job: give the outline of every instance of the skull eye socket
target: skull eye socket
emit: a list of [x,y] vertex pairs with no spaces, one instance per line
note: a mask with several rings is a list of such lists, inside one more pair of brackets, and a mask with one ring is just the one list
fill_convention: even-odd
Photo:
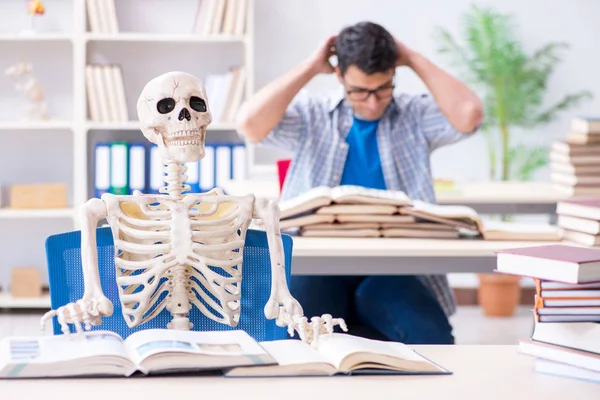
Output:
[[157,111],[162,114],[167,114],[173,111],[175,107],[176,103],[174,99],[172,98],[167,98],[160,100],[157,104]]
[[195,111],[200,112],[206,112],[207,110],[206,104],[204,100],[198,97],[194,96],[192,96],[189,103],[191,108]]

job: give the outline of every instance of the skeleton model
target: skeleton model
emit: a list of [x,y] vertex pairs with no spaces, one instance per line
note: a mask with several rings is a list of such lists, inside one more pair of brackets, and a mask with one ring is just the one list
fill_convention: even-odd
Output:
[[28,120],[48,120],[47,109],[43,90],[42,88],[33,74],[33,69],[30,62],[21,62],[9,67],[5,71],[6,75],[20,79],[15,86],[18,91],[24,92],[28,100],[34,103],[27,108],[27,116]]
[[[336,325],[347,331],[344,321],[327,314],[307,320],[299,303],[291,296],[286,282],[283,245],[279,228],[279,208],[275,202],[257,199],[253,196],[227,196],[218,188],[202,194],[182,194],[190,188],[182,183],[187,180],[184,163],[203,159],[206,130],[212,119],[204,88],[200,80],[186,73],[170,72],[152,79],[142,91],[137,106],[142,132],[147,139],[157,145],[164,164],[166,185],[158,195],[147,195],[137,191],[132,195],[103,194],[101,199],[94,198],[87,201],[82,210],[82,264],[84,280],[84,294],[82,299],[46,313],[42,318],[42,330],[48,319],[56,316],[64,334],[69,334],[68,324],[74,324],[77,333],[101,323],[101,317],[112,315],[113,305],[103,294],[98,273],[95,229],[101,219],[106,218],[112,230],[115,250],[116,281],[124,317],[129,327],[135,327],[153,318],[165,308],[173,315],[168,329],[188,330],[192,328],[187,314],[193,305],[209,318],[233,327],[239,323],[243,250],[246,232],[253,218],[259,219],[266,229],[272,269],[270,297],[264,308],[266,319],[275,319],[278,326],[287,328],[291,337],[296,330],[302,340],[315,344],[320,334],[331,333]],[[221,274],[208,267],[218,268]]]

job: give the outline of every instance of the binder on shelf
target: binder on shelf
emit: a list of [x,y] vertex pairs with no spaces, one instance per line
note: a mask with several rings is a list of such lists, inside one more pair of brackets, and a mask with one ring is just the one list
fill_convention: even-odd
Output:
[[107,143],[98,143],[95,145],[94,164],[94,197],[99,198],[101,197],[103,193],[108,193],[110,189],[110,184],[111,178],[110,174],[111,158],[111,146]]
[[[159,154],[158,145],[135,142],[114,141],[97,143],[95,147],[94,196],[101,197],[102,193],[108,192],[119,195],[133,194],[135,190],[149,194],[160,194],[160,188],[164,186],[164,166]],[[185,173],[186,179],[184,183],[190,186],[188,193],[199,193],[206,192],[217,187],[224,187],[226,181],[247,179],[247,149],[243,143],[206,143],[205,148],[205,157],[198,162],[185,162],[187,169]]]
[[232,152],[232,161],[233,167],[232,180],[244,180],[248,178],[247,171],[248,171],[247,156],[247,150],[245,144],[234,144]]
[[119,195],[124,195],[128,194],[128,157],[128,144],[124,142],[112,142],[110,149],[111,160],[110,169],[110,192]]
[[215,178],[215,183],[217,187],[222,187],[227,181],[231,179],[232,175],[232,159],[231,155],[232,153],[230,145],[219,144],[215,146],[216,159],[215,170],[216,175]]
[[146,147],[143,143],[131,143],[129,146],[129,182],[128,193],[133,194],[134,190],[138,190],[144,194],[146,191],[146,173],[147,169],[146,162],[146,156],[147,152]]
[[157,144],[151,144],[149,150],[150,154],[149,159],[149,181],[148,194],[158,194],[160,187],[164,186],[164,168],[159,154],[159,150]]
[[205,154],[204,158],[200,162],[200,177],[199,181],[200,191],[203,192],[209,191],[215,187],[215,182],[216,178],[215,171],[215,148],[209,144],[205,144]]

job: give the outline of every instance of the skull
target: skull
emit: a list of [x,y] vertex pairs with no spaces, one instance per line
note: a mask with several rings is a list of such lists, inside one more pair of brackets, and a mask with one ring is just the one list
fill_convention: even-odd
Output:
[[137,103],[137,110],[142,132],[147,139],[158,146],[160,156],[164,159],[173,160],[181,163],[199,161],[204,157],[205,152],[204,147],[206,130],[212,119],[204,86],[200,80],[191,74],[177,71],[173,71],[161,75],[148,82],[142,91]]

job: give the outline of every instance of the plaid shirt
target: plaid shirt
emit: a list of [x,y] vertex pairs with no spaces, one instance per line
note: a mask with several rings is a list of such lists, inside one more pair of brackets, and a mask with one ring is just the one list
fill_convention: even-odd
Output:
[[[310,97],[302,90],[290,104],[283,118],[261,143],[294,152],[281,195],[282,200],[292,198],[314,186],[339,186],[349,147],[345,140],[353,122],[353,112],[343,95],[321,98]],[[453,143],[469,136],[454,129],[444,116],[431,96],[427,94],[413,96],[401,94],[394,97],[381,119],[377,131],[377,138],[384,178],[388,190],[403,190],[410,198],[435,203],[435,196],[430,161],[430,153],[439,147]],[[434,293],[447,316],[452,315],[456,309],[455,300],[446,275],[423,275],[418,277]]]

